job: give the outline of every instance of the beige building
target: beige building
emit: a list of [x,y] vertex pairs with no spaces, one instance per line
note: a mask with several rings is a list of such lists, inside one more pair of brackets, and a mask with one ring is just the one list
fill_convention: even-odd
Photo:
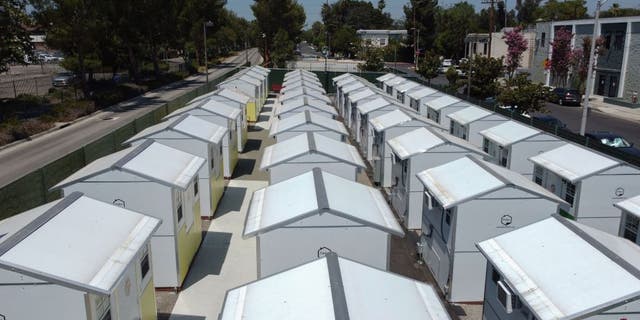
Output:
[[[471,58],[475,56],[481,56],[486,57],[489,53],[489,33],[469,33],[465,38],[465,58]],[[514,28],[504,28],[499,32],[491,33],[491,57],[497,58],[502,57],[506,57],[508,49],[504,39],[502,38],[505,32]],[[532,57],[531,51],[535,46],[535,31],[531,30],[524,30],[523,34],[528,43],[528,48],[523,54],[521,62],[521,69],[528,69],[531,67]]]

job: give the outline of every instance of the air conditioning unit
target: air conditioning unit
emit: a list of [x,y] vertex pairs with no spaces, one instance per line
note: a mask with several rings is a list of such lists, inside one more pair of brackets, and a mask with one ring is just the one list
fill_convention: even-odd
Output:
[[512,313],[514,309],[516,309],[517,300],[517,296],[513,294],[513,293],[507,284],[502,281],[497,281],[497,297],[500,304],[504,307],[507,314]]

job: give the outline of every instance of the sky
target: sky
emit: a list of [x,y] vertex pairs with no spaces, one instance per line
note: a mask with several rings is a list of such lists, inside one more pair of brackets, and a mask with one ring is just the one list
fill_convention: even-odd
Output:
[[[304,7],[307,18],[307,28],[311,26],[313,22],[321,20],[320,14],[321,6],[327,0],[297,0]],[[255,1],[251,0],[227,0],[227,8],[235,12],[240,16],[252,21],[254,18],[249,6]],[[386,6],[385,11],[390,13],[394,19],[399,19],[403,18],[403,6],[409,1],[403,0],[386,0]],[[603,5],[603,9],[607,9],[615,2],[619,3],[621,7],[630,7],[640,9],[640,1],[636,0],[609,0]],[[594,13],[596,0],[587,0],[588,7],[590,16]],[[440,0],[439,4],[446,7],[461,1],[457,0]],[[467,0],[478,10],[484,6],[481,0]],[[509,10],[514,8],[516,0],[506,0],[507,6]],[[329,4],[335,2],[335,0],[329,0]],[[371,2],[376,6],[377,0]]]

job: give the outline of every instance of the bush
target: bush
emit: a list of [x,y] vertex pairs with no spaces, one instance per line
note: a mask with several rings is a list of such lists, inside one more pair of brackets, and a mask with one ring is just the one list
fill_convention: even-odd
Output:
[[43,121],[39,119],[29,119],[24,121],[17,125],[12,126],[10,129],[11,134],[15,140],[25,139],[33,135],[47,130],[53,127],[53,123]]

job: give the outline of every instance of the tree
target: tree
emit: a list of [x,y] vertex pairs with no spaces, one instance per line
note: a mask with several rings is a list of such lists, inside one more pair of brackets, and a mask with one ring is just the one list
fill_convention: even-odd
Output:
[[547,21],[552,20],[570,20],[587,18],[586,0],[565,0],[561,2],[557,0],[548,0],[545,5],[539,8],[536,13],[537,17]]
[[529,25],[534,24],[537,18],[536,13],[539,7],[542,0],[517,0],[516,3],[517,16],[517,21],[521,24],[525,25]]
[[573,36],[571,32],[561,27],[555,34],[555,37],[551,43],[552,53],[550,63],[550,67],[553,77],[553,82],[558,86],[562,86],[566,85],[567,76],[571,65],[571,57],[572,53],[571,46],[571,41]]
[[530,114],[541,111],[544,109],[545,102],[549,95],[549,89],[540,83],[534,83],[528,79],[529,74],[525,73],[521,73],[514,78],[507,81],[507,85],[499,90],[498,100],[502,105],[511,106],[516,106],[518,111],[521,113],[526,113]]
[[504,67],[503,66],[503,58],[492,58],[477,56],[470,60],[471,66],[471,95],[477,98],[483,99],[489,97],[497,96],[499,85],[498,80],[503,74]]
[[[575,87],[584,92],[586,79],[587,79],[589,58],[592,42],[591,37],[584,37],[582,40],[582,46],[574,49],[571,53],[570,60],[570,67],[572,71],[572,80]],[[596,46],[594,60],[597,59],[597,55],[602,55],[606,50],[604,44],[605,40],[602,36],[596,39]]]
[[25,1],[15,0],[0,0],[0,73],[8,71],[8,65],[14,63],[25,63],[25,56],[32,56],[32,47],[29,35],[24,26],[31,25],[26,13],[26,5]]
[[273,41],[273,49],[271,53],[271,61],[275,67],[286,67],[286,63],[291,57],[295,46],[294,42],[290,40],[287,31],[280,29],[276,34]]
[[382,49],[378,48],[368,47],[365,51],[364,62],[357,65],[360,71],[365,71],[380,72],[384,70],[384,62]]
[[449,67],[445,73],[445,76],[448,81],[448,83],[447,88],[452,91],[456,92],[462,85],[460,82],[460,77],[457,71],[454,67]]
[[636,8],[621,8],[619,3],[613,3],[611,7],[607,10],[600,13],[600,17],[604,18],[609,17],[617,17],[636,16],[640,15],[640,9]]
[[431,79],[432,79],[438,76],[438,70],[441,63],[438,55],[433,52],[427,52],[424,57],[421,61],[419,66],[418,73],[422,76],[427,79],[428,84],[431,84]]
[[288,34],[289,41],[295,45],[301,36],[306,17],[303,7],[295,0],[255,0],[251,8],[256,19],[257,26],[260,33],[264,35],[266,43],[266,52],[263,52],[266,62],[269,63],[270,53],[275,47],[275,35],[281,30],[285,30]]
[[509,75],[509,79],[513,78],[514,74],[518,67],[520,67],[520,62],[522,58],[522,55],[526,50],[528,46],[527,41],[522,34],[522,30],[521,27],[516,27],[510,31],[506,31],[501,39],[504,39],[507,46],[507,54],[505,64],[505,68]]
[[470,4],[466,2],[460,2],[455,4],[450,8],[438,11],[437,18],[437,34],[435,40],[435,45],[437,52],[448,58],[460,58],[464,56],[464,49],[465,47],[464,40],[467,34],[478,31],[478,27],[476,21],[476,15],[474,7]]
[[[428,50],[434,48],[433,44],[436,37],[436,12],[438,11],[437,0],[411,0],[403,8],[405,19],[405,28],[408,32],[407,42],[407,46],[413,48],[412,52],[418,49],[413,47],[414,43],[419,42],[420,46],[425,48]],[[419,34],[419,41],[415,41],[418,34]]]

